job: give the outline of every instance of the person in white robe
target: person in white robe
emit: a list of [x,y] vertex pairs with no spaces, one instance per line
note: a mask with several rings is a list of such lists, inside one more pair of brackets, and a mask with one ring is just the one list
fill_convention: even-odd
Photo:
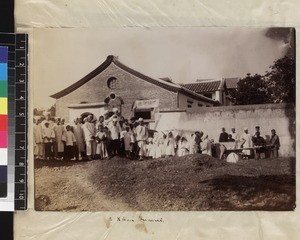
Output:
[[55,135],[53,129],[49,128],[49,124],[47,121],[44,128],[42,128],[42,134],[43,142],[45,146],[45,159],[48,160],[53,157],[52,146],[54,141]]
[[74,147],[76,144],[76,139],[74,134],[71,130],[71,126],[70,125],[66,125],[65,140],[65,156],[67,160],[74,160],[76,159],[74,155]]
[[191,134],[190,144],[189,145],[190,147],[189,152],[190,154],[194,154],[197,153],[199,148],[197,143],[196,140],[197,137],[196,134]]
[[61,123],[61,119],[59,117],[55,119],[57,120],[56,121],[52,128],[55,134],[54,152],[54,155],[57,160],[63,160],[65,148],[64,145],[65,145],[63,141],[65,140],[65,135],[66,131],[64,127]]
[[76,118],[74,121],[74,123],[73,130],[76,141],[76,146],[74,147],[75,153],[75,155],[76,159],[81,160],[85,155],[85,145],[83,129],[82,130],[82,125],[79,118]]
[[[54,120],[53,122],[50,118],[50,113],[48,112],[44,112],[44,120],[41,121],[42,130],[43,129],[45,128],[45,124],[47,123],[49,124],[49,128],[52,129],[54,125]],[[45,158],[45,143],[43,142],[42,146],[43,158]],[[53,148],[53,147],[54,146],[50,147]]]
[[139,118],[138,121],[139,125],[136,128],[136,139],[138,144],[139,150],[139,159],[142,160],[143,160],[143,157],[145,157],[147,153],[146,150],[146,143],[148,136],[148,130],[144,124],[143,118]]
[[175,140],[173,136],[173,134],[174,133],[170,132],[169,131],[168,136],[166,139],[166,150],[165,152],[166,156],[175,156],[176,141]]
[[154,133],[153,142],[154,154],[154,158],[160,158],[162,154],[161,151],[161,147],[159,143],[160,138],[159,137],[159,133],[157,132]]
[[212,156],[212,143],[208,137],[207,133],[206,135],[205,133],[202,138],[201,147],[202,154],[206,154]]
[[147,157],[150,158],[155,158],[155,149],[153,143],[153,138],[149,137],[147,140],[147,146],[146,144],[147,153]]
[[82,127],[84,134],[86,146],[86,154],[89,160],[92,160],[94,156],[96,151],[94,143],[95,141],[95,133],[96,135],[95,125],[92,121],[94,116],[90,115],[89,114],[86,120],[86,121]]
[[189,144],[186,138],[182,136],[179,141],[178,144],[178,151],[177,153],[179,157],[188,155],[189,153]]
[[132,137],[133,133],[130,131],[130,127],[128,126],[126,126],[124,131],[122,131],[120,135],[120,139],[123,141],[124,145],[125,154],[128,159],[130,157],[130,153],[132,150]]
[[117,118],[115,118],[109,123],[108,127],[110,135],[109,134],[110,140],[110,152],[111,156],[109,157],[113,157],[115,155],[120,154],[120,138],[121,128],[119,124],[118,123]]
[[[244,129],[244,133],[241,135],[240,140],[241,144],[241,148],[248,148],[252,147],[251,134],[249,134],[248,130],[249,129],[245,127]],[[250,149],[246,149],[241,152],[245,155],[245,158],[249,158],[250,154],[251,156],[251,151]]]
[[108,157],[107,144],[107,134],[104,130],[104,126],[101,124],[99,124],[98,127],[98,132],[96,134],[96,139],[97,145],[96,152],[97,158],[98,156],[101,160],[106,158]]
[[232,137],[232,138],[235,142],[235,148],[238,148],[238,145],[240,138],[238,134],[237,132],[236,134],[236,129],[234,128],[232,128],[230,133]]
[[166,148],[167,140],[166,142],[167,136],[167,135],[163,133],[161,137],[159,139],[159,144],[161,152],[161,157],[165,157],[166,155]]

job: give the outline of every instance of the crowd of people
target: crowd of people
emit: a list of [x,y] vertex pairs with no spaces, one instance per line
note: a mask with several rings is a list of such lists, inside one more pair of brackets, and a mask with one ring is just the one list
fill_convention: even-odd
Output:
[[[199,153],[212,155],[214,143],[208,136],[201,131],[197,131],[191,134],[189,140],[183,135],[175,134],[171,130],[167,133],[154,131],[149,129],[142,118],[134,119],[136,118],[126,119],[119,113],[118,109],[113,109],[112,113],[108,111],[97,119],[91,114],[84,117],[78,116],[72,124],[65,124],[65,119],[58,117],[51,119],[49,114],[45,114],[45,117],[40,117],[34,118],[34,151],[35,159],[76,160],[86,160],[110,158],[116,155],[132,159],[159,158],[167,156],[184,156],[190,154]],[[219,142],[235,142],[235,148],[245,148],[243,152],[245,156],[250,156],[250,147],[254,148],[256,157],[262,158],[265,151],[266,142],[260,135],[260,130],[258,126],[254,135],[250,135],[247,128],[244,129],[244,133],[239,136],[233,127],[229,135],[223,127]],[[280,144],[276,131],[272,129],[272,135],[270,145],[272,156],[277,157]]]
[[232,128],[230,134],[227,133],[225,128],[223,128],[219,138],[219,143],[228,142],[235,142],[234,149],[238,148],[242,149],[243,157],[248,159],[252,154],[252,150],[254,151],[254,155],[256,159],[260,159],[265,158],[268,149],[270,153],[270,157],[278,157],[278,151],[280,147],[280,141],[279,137],[276,133],[276,130],[274,129],[271,130],[271,136],[268,142],[261,135],[260,130],[260,126],[256,126],[254,134],[250,134],[247,127],[244,128],[244,132],[239,136],[236,132],[235,128]]

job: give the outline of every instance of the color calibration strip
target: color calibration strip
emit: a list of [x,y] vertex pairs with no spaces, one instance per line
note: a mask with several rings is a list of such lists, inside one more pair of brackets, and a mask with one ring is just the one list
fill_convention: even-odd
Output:
[[7,197],[7,185],[8,183],[7,178],[7,174],[8,144],[8,103],[7,99],[8,93],[8,47],[0,46],[0,198]]
[[[28,88],[28,78],[27,80],[28,72],[27,68],[28,42],[28,38],[27,34],[16,34],[15,41],[15,67],[14,98],[14,105],[9,106],[9,118],[10,116],[10,110],[14,108],[14,125],[11,132],[9,130],[9,139],[14,139],[15,161],[15,210],[27,210],[27,130],[28,122],[27,118],[28,96],[27,92]],[[12,89],[14,87],[11,85]]]
[[[0,211],[4,211],[25,210],[27,207],[27,105],[28,107],[27,98],[27,74],[28,34],[0,33],[0,46],[4,46],[8,48],[7,67],[6,95],[7,93],[6,104],[8,105],[7,112],[6,130],[8,133],[7,150],[7,165],[6,176],[7,182],[7,196],[0,198]],[[6,126],[1,124],[1,128]]]

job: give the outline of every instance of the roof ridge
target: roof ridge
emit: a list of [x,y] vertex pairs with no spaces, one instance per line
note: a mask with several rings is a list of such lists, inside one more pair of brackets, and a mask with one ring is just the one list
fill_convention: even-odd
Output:
[[114,61],[115,57],[116,56],[110,55],[108,55],[105,61],[96,68],[79,80],[68,87],[54,94],[50,95],[50,97],[57,99],[68,94],[84,84],[96,76],[105,69]]
[[121,62],[116,58],[114,58],[113,63],[122,69],[128,72],[129,72],[134,75],[141,75],[137,77],[143,76],[141,77],[146,78],[149,80],[151,80],[150,79],[158,82],[162,84],[168,85],[172,87],[174,87],[179,89],[182,87],[172,82],[168,82],[158,78],[154,78],[146,75],[140,72],[129,67]]

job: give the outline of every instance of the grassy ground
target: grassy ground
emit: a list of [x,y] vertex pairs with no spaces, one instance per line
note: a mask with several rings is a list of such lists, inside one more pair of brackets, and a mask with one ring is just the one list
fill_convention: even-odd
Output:
[[162,211],[233,210],[293,210],[295,206],[295,158],[282,158],[258,160],[242,160],[235,164],[222,161],[205,155],[196,154],[182,157],[148,160],[140,162],[116,157],[110,160],[97,160],[85,162],[68,162],[46,161],[40,160],[35,162],[35,184],[36,210],[109,211],[135,210],[146,211]]

